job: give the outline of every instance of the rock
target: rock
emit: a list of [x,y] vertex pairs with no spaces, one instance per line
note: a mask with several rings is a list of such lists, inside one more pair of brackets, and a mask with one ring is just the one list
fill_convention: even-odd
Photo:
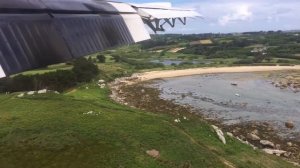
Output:
[[241,129],[242,128],[236,127],[235,130],[234,128],[232,132],[234,133],[238,133]]
[[289,158],[290,157],[292,153],[291,152],[287,152],[283,154],[284,157]]
[[213,128],[217,134],[219,139],[221,140],[223,144],[226,144],[226,140],[222,131],[222,130],[217,127],[218,126],[212,125]]
[[176,119],[173,121],[177,123],[181,122],[180,119]]
[[259,141],[260,139],[260,137],[252,133],[249,133],[247,136],[247,138],[253,141]]
[[275,147],[274,143],[267,140],[260,140],[260,144],[261,144],[265,147],[274,148]]
[[287,142],[287,144],[289,147],[293,146],[292,142]]
[[154,149],[150,150],[147,150],[146,153],[150,156],[154,158],[159,158],[160,155],[159,151],[158,151]]
[[236,83],[231,83],[232,86],[238,86],[238,84]]
[[289,121],[285,123],[285,126],[290,129],[293,129],[294,128],[294,124],[293,121]]
[[268,154],[274,154],[278,156],[280,156],[285,153],[286,153],[286,151],[273,149],[263,149],[264,152]]
[[100,84],[105,83],[105,80],[100,79],[98,82]]
[[22,93],[17,96],[19,98],[20,98],[24,97],[24,93]]
[[245,136],[241,135],[240,134],[239,138],[244,141],[246,140]]
[[257,131],[256,129],[251,132],[251,133],[257,135],[258,135],[258,129]]
[[36,93],[40,94],[44,94],[47,93],[47,89],[41,89],[43,90],[40,90]]
[[35,91],[31,91],[27,92],[27,95],[31,95],[35,94]]
[[105,88],[106,84],[101,84],[99,85],[101,89]]
[[61,94],[57,91],[54,91],[55,94]]
[[280,144],[276,144],[275,147],[277,149],[281,149],[281,145]]
[[95,112],[92,111],[90,111],[85,114],[93,114]]
[[185,120],[188,120],[187,117],[183,116],[184,121]]
[[240,94],[236,93],[235,96],[240,97]]
[[85,87],[85,89],[89,89],[89,87]]
[[231,133],[229,132],[225,133],[230,137],[234,138],[233,137],[235,136]]

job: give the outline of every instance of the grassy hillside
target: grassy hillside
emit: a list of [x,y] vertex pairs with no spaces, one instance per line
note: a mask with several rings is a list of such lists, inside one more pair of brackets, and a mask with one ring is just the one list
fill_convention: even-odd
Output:
[[[63,94],[51,94],[28,96],[17,98],[18,94],[0,95],[0,167],[7,168],[20,167],[24,168],[69,167],[76,168],[119,167],[138,168],[157,167],[193,167],[262,167],[293,167],[278,157],[264,154],[227,137],[228,145],[223,145],[207,123],[197,118],[185,120],[180,123],[173,122],[176,117],[164,114],[155,114],[134,109],[116,104],[108,98],[109,90],[101,89],[94,84],[88,84]],[[147,155],[146,150],[157,149],[160,153],[160,159],[155,159]],[[86,114],[92,110],[93,114]]]

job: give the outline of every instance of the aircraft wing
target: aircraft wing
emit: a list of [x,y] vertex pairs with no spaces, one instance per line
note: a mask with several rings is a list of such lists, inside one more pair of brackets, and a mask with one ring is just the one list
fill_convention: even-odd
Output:
[[167,23],[174,28],[176,19],[185,24],[186,22],[186,17],[196,17],[200,15],[191,10],[178,9],[172,8],[168,3],[168,6],[160,4],[146,4],[140,5],[106,1],[102,0],[0,0],[0,78],[28,70],[38,68],[57,63],[63,62],[117,46],[126,45],[150,39],[149,33],[145,27],[145,23],[155,32],[160,31],[164,31],[163,26]]

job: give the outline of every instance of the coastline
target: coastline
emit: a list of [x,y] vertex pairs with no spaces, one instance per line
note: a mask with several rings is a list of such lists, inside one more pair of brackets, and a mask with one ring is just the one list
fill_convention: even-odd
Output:
[[[134,74],[131,79],[132,80],[128,81],[128,84],[133,84],[137,82],[141,82],[146,81],[163,78],[171,78],[175,77],[188,76],[206,74],[227,73],[235,73],[256,72],[263,72],[272,71],[293,70],[300,70],[300,65],[296,65],[294,66],[249,66],[229,67],[219,67],[201,68],[197,68],[178,70],[169,70],[155,71],[151,71],[143,73]],[[137,79],[135,80],[131,81],[133,80],[132,79]]]
[[[229,73],[265,72],[292,70],[300,70],[300,66],[260,66],[256,67],[246,66],[242,67],[233,67],[211,68],[201,68],[178,70],[153,71],[142,73],[134,74],[130,77],[119,78],[110,84],[111,92],[112,92],[111,97],[114,101],[127,106],[157,113],[166,113],[174,116],[189,116],[189,118],[195,117],[199,117],[211,124],[217,125],[225,131],[230,133],[239,139],[242,139],[242,142],[247,144],[253,145],[262,149],[261,145],[255,141],[249,140],[247,136],[254,130],[258,130],[263,138],[270,140],[279,146],[276,150],[282,149],[288,151],[289,156],[284,156],[283,158],[293,161],[300,162],[298,157],[294,155],[298,156],[299,150],[300,142],[283,139],[278,136],[278,132],[269,123],[263,122],[249,122],[231,125],[229,126],[224,125],[220,120],[207,118],[200,113],[194,111],[192,107],[175,104],[171,101],[164,100],[159,98],[159,90],[147,87],[147,83],[151,82],[151,80],[166,78],[206,74]],[[293,146],[291,147],[286,144],[292,142]]]

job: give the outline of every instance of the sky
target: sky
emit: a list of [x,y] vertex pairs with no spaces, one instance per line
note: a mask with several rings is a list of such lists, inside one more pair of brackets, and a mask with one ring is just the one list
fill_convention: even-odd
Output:
[[204,16],[204,19],[188,19],[188,26],[180,26],[180,24],[174,29],[166,27],[167,33],[180,33],[184,34],[199,33],[223,33],[240,32],[253,31],[286,30],[300,30],[300,0],[197,0],[163,0],[159,1],[149,0],[123,0],[123,2],[139,3],[160,2],[171,2],[174,7],[177,7],[194,9]]

